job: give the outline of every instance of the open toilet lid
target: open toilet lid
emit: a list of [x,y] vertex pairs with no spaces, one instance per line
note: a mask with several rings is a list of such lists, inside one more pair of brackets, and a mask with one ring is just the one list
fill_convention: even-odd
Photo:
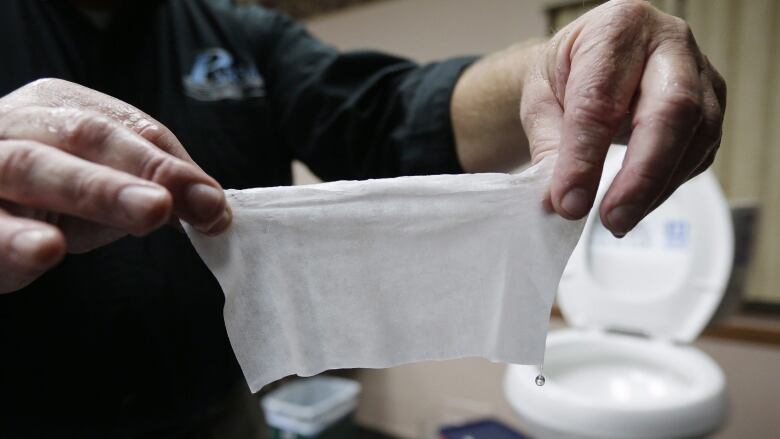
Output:
[[709,170],[683,185],[663,204],[641,222],[623,239],[614,238],[599,220],[598,207],[610,183],[620,168],[626,147],[611,147],[606,161],[595,205],[587,221],[581,238],[572,254],[559,284],[558,301],[562,314],[568,323],[576,327],[619,330],[642,333],[649,336],[683,342],[693,341],[708,322],[721,300],[731,271],[733,256],[733,231],[729,207],[715,178]]

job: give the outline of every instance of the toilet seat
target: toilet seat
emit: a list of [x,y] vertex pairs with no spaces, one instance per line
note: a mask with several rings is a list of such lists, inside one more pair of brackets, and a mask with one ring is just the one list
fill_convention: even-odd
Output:
[[[591,212],[580,239],[571,256],[559,283],[558,304],[566,322],[575,327],[619,330],[643,334],[647,336],[688,343],[697,337],[711,318],[722,298],[731,270],[733,259],[733,232],[728,204],[711,172],[705,172],[686,183],[622,239],[617,239],[601,224],[597,208]],[[599,206],[609,184],[619,170],[625,153],[625,147],[614,147],[609,151],[595,204]]]
[[721,369],[710,357],[693,347],[676,345],[661,341],[644,340],[631,336],[594,331],[566,329],[549,333],[545,366],[546,384],[541,389],[533,383],[538,367],[514,365],[508,368],[505,386],[508,401],[533,431],[543,438],[682,438],[701,436],[718,428],[723,424],[726,406],[725,393],[725,378]]
[[[712,174],[705,172],[684,185],[622,240],[614,239],[600,222],[597,208],[593,209],[559,284],[558,303],[564,319],[573,328],[551,332],[548,336],[544,372],[547,381],[543,388],[533,384],[539,367],[514,365],[509,366],[504,386],[507,400],[540,438],[681,438],[705,435],[722,425],[726,409],[724,374],[715,361],[694,347],[685,345],[697,337],[717,308],[725,289],[733,259],[733,233],[728,206]],[[625,147],[612,147],[608,155],[595,205],[599,205],[610,183],[621,167]]]

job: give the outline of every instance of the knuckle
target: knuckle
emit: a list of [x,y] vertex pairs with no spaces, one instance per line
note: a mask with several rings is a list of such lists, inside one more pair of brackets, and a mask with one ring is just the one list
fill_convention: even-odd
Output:
[[613,8],[611,9],[622,16],[627,16],[640,18],[645,16],[653,9],[646,1],[638,0],[617,0],[612,2]]
[[122,198],[122,192],[133,181],[126,181],[108,171],[88,171],[73,175],[63,188],[61,197],[71,203],[71,210],[81,216],[117,228],[137,233],[146,233],[157,223],[148,224],[149,218],[140,218],[136,216],[141,212],[153,211],[157,206],[153,203],[147,203],[143,206],[133,205],[128,205],[127,200]]
[[110,196],[107,196],[111,185],[107,185],[105,179],[101,178],[98,172],[88,171],[77,173],[72,175],[69,180],[62,189],[65,192],[64,197],[72,202],[75,210],[81,212],[89,212],[97,210],[103,210],[109,207]]
[[65,121],[59,128],[59,135],[61,143],[68,148],[76,148],[94,147],[103,143],[112,135],[114,128],[112,122],[108,117],[95,113],[85,111],[71,110],[66,110]]
[[147,119],[141,119],[141,121],[133,125],[132,130],[134,131],[144,139],[159,149],[176,157],[186,159],[188,156],[185,149],[178,140],[173,132],[163,125],[161,125]]
[[152,138],[161,135],[156,132],[160,129],[155,123],[139,113],[130,113],[123,122],[127,127],[148,140],[148,136]]
[[620,123],[624,116],[625,112],[619,103],[603,90],[603,88],[593,86],[578,90],[571,115],[572,121],[580,127],[590,127],[589,130],[596,131],[600,135],[605,135]]
[[693,40],[693,33],[691,28],[688,22],[681,18],[674,16],[670,16],[671,27],[672,27],[679,37],[688,40]]
[[603,5],[600,23],[602,24],[601,29],[605,32],[603,37],[608,38],[616,36],[625,36],[628,31],[635,35],[641,32],[643,25],[650,17],[650,15],[656,12],[655,8],[648,4],[648,2],[640,0],[614,0]]
[[34,167],[38,159],[38,153],[31,143],[19,141],[8,141],[0,143],[0,186],[5,187],[14,187],[18,189],[24,189],[25,184],[23,182],[28,171]]
[[30,115],[32,108],[28,107],[20,107],[16,106],[7,109],[2,113],[2,117],[0,117],[0,139],[8,139],[14,137],[13,134],[14,130]]
[[170,141],[170,137],[173,136],[171,132],[159,126],[144,119],[144,124],[136,124],[131,128],[144,139],[161,149],[165,145]]
[[590,174],[595,170],[601,169],[602,161],[601,155],[595,148],[578,148],[571,150],[570,155],[575,163],[572,173],[578,175]]
[[670,40],[680,41],[684,40],[689,41],[693,41],[693,33],[691,28],[687,21],[679,17],[665,14],[659,28],[665,39]]
[[676,109],[682,112],[692,112],[696,113],[701,111],[702,103],[701,95],[685,92],[677,92],[669,95],[666,100],[667,105],[672,109]]
[[686,92],[675,92],[665,97],[659,104],[657,113],[659,118],[671,124],[676,124],[682,121],[696,123],[700,122],[703,114],[701,97],[695,94]]
[[138,176],[143,179],[158,182],[162,182],[167,181],[170,177],[176,173],[176,163],[169,157],[161,153],[152,153],[142,162]]
[[573,151],[573,158],[579,162],[596,165],[601,161],[600,154],[603,148],[614,136],[620,124],[620,120],[613,116],[607,116],[602,112],[598,110],[598,106],[588,106],[576,109],[568,118],[573,128],[572,136],[564,146],[566,150]]
[[[605,47],[609,47],[612,55],[619,58],[628,54],[639,53],[637,48],[643,45],[647,38],[647,33],[644,28],[643,24],[647,19],[647,11],[641,6],[632,6],[628,7],[615,7],[601,17],[596,23],[595,32],[589,34],[592,38],[585,39],[583,44],[583,52],[598,50]],[[631,61],[629,57],[625,62]]]
[[577,40],[578,52],[597,51],[601,48],[608,47],[613,54],[617,56],[624,53],[638,52],[637,48],[645,43],[649,34],[646,29],[645,23],[649,20],[651,15],[655,9],[644,1],[638,0],[615,0],[608,2],[588,13],[593,18],[585,34],[589,38],[581,38]]
[[656,45],[659,50],[670,53],[677,53],[681,55],[691,55],[700,53],[694,37],[692,29],[688,22],[678,17],[666,15],[663,22],[659,25]]
[[576,104],[579,107],[593,113],[598,118],[602,118],[619,120],[624,111],[618,100],[613,97],[613,91],[607,83],[599,78],[593,78],[590,83],[578,88],[575,94]]

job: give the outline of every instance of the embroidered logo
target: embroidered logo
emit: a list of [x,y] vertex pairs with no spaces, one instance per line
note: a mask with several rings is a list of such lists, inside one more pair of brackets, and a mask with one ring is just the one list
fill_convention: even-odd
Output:
[[256,97],[265,97],[265,84],[254,63],[236,62],[233,56],[226,50],[222,48],[209,48],[199,53],[196,57],[192,68],[189,74],[183,78],[183,82],[185,94],[191,98],[203,101],[232,100],[241,100]]

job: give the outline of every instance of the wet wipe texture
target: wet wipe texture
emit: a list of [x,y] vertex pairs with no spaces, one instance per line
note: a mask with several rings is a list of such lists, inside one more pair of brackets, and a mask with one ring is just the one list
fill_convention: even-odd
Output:
[[570,222],[544,211],[542,203],[555,159],[549,158],[520,174],[477,174],[407,177],[362,181],[342,181],[308,186],[261,188],[226,192],[234,213],[234,223],[224,235],[208,237],[186,228],[195,248],[217,278],[226,296],[224,316],[229,338],[253,392],[272,381],[291,374],[309,376],[328,369],[362,367],[381,368],[409,362],[477,356],[500,362],[535,364],[542,362],[550,310],[561,273],[582,231],[583,221]]

